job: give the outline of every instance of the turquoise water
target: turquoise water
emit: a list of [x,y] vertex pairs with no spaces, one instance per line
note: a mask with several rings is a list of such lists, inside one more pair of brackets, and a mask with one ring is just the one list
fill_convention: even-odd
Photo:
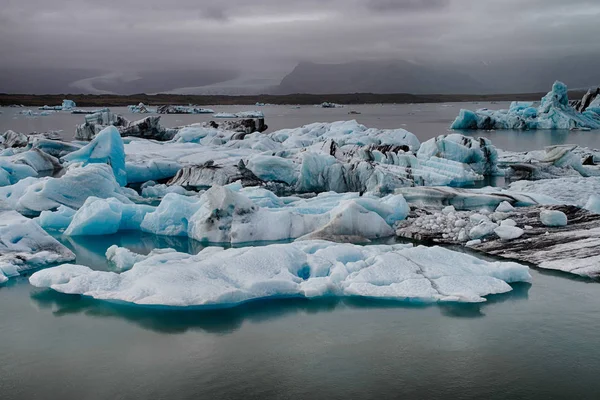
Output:
[[[173,311],[116,304],[34,288],[28,284],[26,277],[14,279],[0,289],[0,391],[2,399],[60,398],[102,399],[355,398],[542,398],[597,398],[600,388],[596,373],[600,367],[600,298],[597,283],[562,274],[533,271],[533,284],[515,284],[510,294],[491,296],[486,304],[423,305],[348,299],[259,301],[232,309],[213,311]],[[77,262],[105,269],[104,250],[115,243],[143,253],[165,245],[196,253],[202,247],[187,240],[172,240],[141,234],[70,240],[65,242],[77,255]]]

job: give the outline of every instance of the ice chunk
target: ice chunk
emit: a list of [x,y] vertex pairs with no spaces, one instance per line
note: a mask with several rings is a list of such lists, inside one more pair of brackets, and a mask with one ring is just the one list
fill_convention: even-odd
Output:
[[139,183],[146,182],[151,180],[158,181],[174,177],[182,167],[181,164],[175,161],[161,160],[146,160],[148,161],[132,162],[126,162],[126,171],[128,183]]
[[8,277],[15,276],[28,269],[44,267],[56,263],[67,262],[75,260],[75,255],[69,250],[49,235],[35,222],[14,211],[6,209],[6,205],[0,202],[0,283],[6,281]]
[[141,230],[140,226],[146,214],[154,211],[155,207],[146,205],[132,204],[125,204],[114,198],[102,199],[94,197],[88,197],[84,205],[75,213],[64,235],[73,236],[106,235],[125,230]]
[[465,136],[458,134],[450,134],[448,135],[441,135],[422,144],[417,154],[418,158],[422,160],[426,160],[432,157],[442,158],[462,163],[467,164],[477,173],[483,175],[494,175],[498,173],[497,166],[498,153],[496,149],[487,138],[474,138]]
[[497,212],[508,213],[514,211],[515,209],[509,202],[505,201],[504,201],[498,205],[495,211]]
[[142,196],[146,198],[160,198],[164,197],[167,193],[175,193],[181,195],[190,196],[194,196],[199,193],[194,191],[189,191],[180,186],[168,186],[164,184],[155,185],[147,186],[142,188]]
[[63,100],[61,108],[64,111],[69,111],[77,107],[75,102],[71,100],[66,99],[64,100]]
[[246,167],[255,174],[259,178],[265,181],[274,181],[283,182],[289,185],[293,185],[297,178],[296,166],[293,161],[279,157],[263,155],[258,155],[251,158]]
[[600,195],[591,195],[588,200],[584,208],[588,210],[597,214],[600,214]]
[[30,278],[31,284],[37,287],[48,287],[59,292],[84,295],[103,300],[117,300],[143,305],[156,305],[178,307],[198,306],[227,307],[258,299],[290,297],[356,296],[394,300],[482,302],[485,295],[509,292],[511,288],[508,283],[523,281],[528,283],[531,279],[527,267],[510,262],[487,262],[468,255],[437,247],[411,247],[407,245],[381,246],[360,246],[319,241],[308,241],[286,244],[225,250],[216,248],[208,248],[195,255],[172,252],[142,256],[140,261],[132,254],[118,255],[114,248],[108,258],[117,258],[128,271],[120,273],[95,271],[83,266],[67,264],[35,273]]
[[67,207],[61,204],[56,211],[42,211],[39,217],[35,218],[39,225],[46,230],[58,231],[62,231],[67,229],[73,218],[76,212],[77,211]]
[[503,224],[495,229],[494,228],[494,233],[503,240],[511,240],[516,239],[520,237],[524,234],[523,230],[514,226],[511,226]]
[[508,192],[513,193],[519,193],[527,195],[541,195],[548,196],[556,200],[556,204],[560,204],[575,205],[580,207],[584,207],[590,196],[600,193],[600,177],[584,177],[578,176],[576,177],[562,178],[533,181],[519,181],[512,183],[509,187]]
[[125,154],[123,142],[117,128],[113,126],[109,126],[103,130],[86,146],[63,157],[63,160],[69,162],[78,162],[84,165],[99,163],[107,164],[111,166],[116,180],[122,186],[127,185],[127,172],[125,166]]
[[0,188],[0,199],[8,203],[11,207],[25,215],[36,215],[45,210],[53,210],[63,205],[76,209],[80,208],[89,196],[104,198],[114,197],[125,203],[131,203],[128,197],[127,188],[121,188],[115,179],[111,167],[105,164],[90,164],[84,167],[70,167],[65,174],[59,178],[26,178],[13,185]]
[[556,227],[565,226],[568,224],[568,220],[566,214],[560,211],[554,210],[544,210],[540,212],[540,220],[545,226]]
[[493,233],[498,226],[499,225],[489,221],[483,221],[469,231],[469,237],[472,239],[481,239]]
[[246,112],[228,113],[218,113],[214,114],[215,119],[216,118],[264,118],[264,113],[260,111],[244,111]]

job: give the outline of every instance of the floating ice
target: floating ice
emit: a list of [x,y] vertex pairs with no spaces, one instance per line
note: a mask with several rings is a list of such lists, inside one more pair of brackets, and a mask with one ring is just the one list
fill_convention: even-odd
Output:
[[246,112],[228,113],[218,113],[214,114],[215,119],[216,118],[264,118],[264,113],[261,111],[244,111]]
[[451,129],[463,130],[482,129],[486,130],[519,129],[533,130],[538,129],[600,129],[600,115],[590,111],[580,113],[568,104],[567,86],[557,80],[552,89],[542,100],[540,105],[537,109],[514,101],[509,110],[502,110],[496,111],[485,109],[480,109],[475,112],[467,110],[461,110],[459,115],[453,123]]
[[496,149],[487,138],[474,138],[456,134],[450,134],[448,135],[442,135],[429,140],[421,145],[417,154],[419,159],[429,159],[432,157],[438,157],[458,162],[469,165],[477,174],[484,175],[494,175],[498,174],[497,163],[498,154]]
[[215,110],[202,108],[194,106],[182,106],[164,105],[166,106],[161,106],[157,108],[157,113],[162,114],[209,114],[214,113]]
[[141,114],[150,113],[155,113],[157,109],[150,108],[141,102],[136,106],[137,105],[132,105],[128,106],[129,111],[132,113],[143,113]]
[[127,173],[125,166],[125,154],[123,142],[117,128],[113,126],[109,126],[103,130],[86,146],[63,157],[63,161],[83,163],[85,165],[97,163],[101,163],[110,165],[117,181],[122,187],[128,184]]
[[84,167],[78,167],[74,166],[68,169],[64,175],[59,178],[26,178],[13,185],[0,188],[0,198],[16,210],[25,215],[36,215],[45,210],[53,210],[63,205],[76,209],[80,208],[89,196],[104,198],[114,197],[125,203],[131,203],[127,195],[131,189],[121,188],[116,181],[110,166],[103,164],[90,164]]
[[30,283],[37,287],[47,287],[63,293],[84,295],[103,300],[117,300],[143,305],[156,305],[178,307],[200,306],[211,307],[229,307],[253,300],[269,298],[294,297],[354,296],[393,300],[429,302],[485,302],[485,295],[511,292],[510,283],[531,281],[527,267],[509,262],[487,262],[468,255],[437,247],[413,247],[409,245],[377,246],[360,246],[319,241],[308,241],[296,243],[234,249],[207,248],[196,255],[191,255],[173,252],[136,256],[129,252],[117,252],[114,248],[109,251],[109,258],[128,271],[121,273],[94,271],[84,266],[67,264],[37,272],[30,277]]
[[509,187],[508,192],[513,193],[520,193],[528,195],[544,195],[555,199],[557,204],[575,205],[580,207],[584,207],[590,196],[600,194],[600,177],[577,177],[549,179],[534,181],[519,181],[512,183]]
[[50,236],[33,221],[12,210],[8,210],[5,204],[0,202],[0,283],[7,281],[9,277],[16,276],[28,269],[44,267],[56,263],[73,261],[76,257],[73,253]]
[[73,109],[76,108],[76,104],[75,102],[71,100],[66,99],[64,100],[63,100],[61,108],[64,111],[68,111]]
[[88,197],[84,204],[74,215],[64,234],[68,236],[75,236],[106,235],[125,230],[140,230],[140,226],[146,214],[154,211],[155,207],[146,205],[132,204],[125,204],[115,198],[101,199],[94,197]]
[[540,212],[540,221],[545,225],[551,227],[556,227],[565,226],[568,224],[568,220],[566,214],[560,211],[554,210],[544,210]]
[[175,193],[181,195],[190,196],[194,196],[199,193],[194,191],[189,191],[180,186],[168,186],[164,184],[156,184],[152,185],[146,186],[142,188],[142,197],[147,198],[163,198],[167,194],[171,193]]
[[[160,235],[175,236],[187,236],[202,242],[223,243],[239,243],[261,241],[274,241],[298,238],[309,234],[330,239],[345,240],[350,237],[363,240],[384,237],[393,235],[392,224],[405,218],[410,209],[401,196],[391,196],[381,199],[367,198],[345,199],[340,195],[332,202],[328,203],[326,198],[317,199],[307,203],[300,201],[276,208],[261,208],[248,197],[224,187],[214,186],[197,199],[173,194],[167,194],[155,211],[147,214],[141,225],[142,230]],[[277,199],[281,205],[285,200]]]

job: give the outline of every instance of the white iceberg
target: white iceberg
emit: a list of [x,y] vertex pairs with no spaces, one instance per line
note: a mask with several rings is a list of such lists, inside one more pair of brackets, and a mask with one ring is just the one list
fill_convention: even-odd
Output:
[[529,195],[543,195],[552,198],[556,200],[555,204],[575,205],[579,207],[584,207],[591,196],[596,195],[600,192],[600,177],[584,177],[578,176],[576,177],[570,177],[532,181],[519,181],[511,183],[507,192]]
[[374,246],[360,246],[319,241],[307,241],[295,243],[235,249],[207,248],[196,255],[168,252],[134,257],[131,253],[110,251],[109,257],[128,271],[121,273],[94,271],[84,266],[67,264],[37,272],[30,277],[30,283],[37,287],[49,288],[62,293],[83,295],[102,300],[122,301],[142,305],[180,307],[229,307],[257,299],[292,297],[314,298],[331,296],[344,297],[365,297],[391,300],[429,302],[483,302],[486,295],[504,293],[513,290],[508,283],[529,282],[531,278],[527,267],[512,262],[487,262],[468,255],[437,247],[414,247],[410,245]]
[[76,209],[80,208],[88,197],[96,197],[105,198],[114,197],[124,203],[132,203],[129,199],[133,191],[126,188],[121,188],[115,179],[111,167],[105,164],[90,164],[84,167],[74,166],[68,169],[64,175],[59,178],[46,177],[42,178],[26,178],[10,186],[0,187],[0,200],[4,201],[17,211],[25,215],[36,215],[45,210],[53,210],[63,205]]
[[10,277],[16,276],[25,270],[44,267],[56,263],[62,263],[75,260],[75,255],[69,250],[45,232],[38,224],[15,211],[7,209],[6,205],[0,202],[0,283],[5,282]]

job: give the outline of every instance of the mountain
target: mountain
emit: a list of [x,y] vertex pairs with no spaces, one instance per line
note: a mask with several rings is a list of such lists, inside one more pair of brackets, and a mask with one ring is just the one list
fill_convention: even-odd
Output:
[[278,89],[280,94],[301,93],[326,94],[349,93],[378,93],[449,94],[484,93],[492,91],[485,84],[460,71],[451,68],[436,66],[431,66],[400,60],[395,61],[362,61],[340,64],[329,64],[301,63],[289,74],[282,81]]
[[490,94],[547,92],[555,80],[561,80],[573,89],[597,86],[600,82],[600,55],[590,54],[558,58],[535,58],[531,57],[493,62],[472,62],[436,64],[401,61],[364,61],[336,64],[301,63],[283,79],[276,92],[280,94],[305,93],[319,94],[362,93],[459,94]]

